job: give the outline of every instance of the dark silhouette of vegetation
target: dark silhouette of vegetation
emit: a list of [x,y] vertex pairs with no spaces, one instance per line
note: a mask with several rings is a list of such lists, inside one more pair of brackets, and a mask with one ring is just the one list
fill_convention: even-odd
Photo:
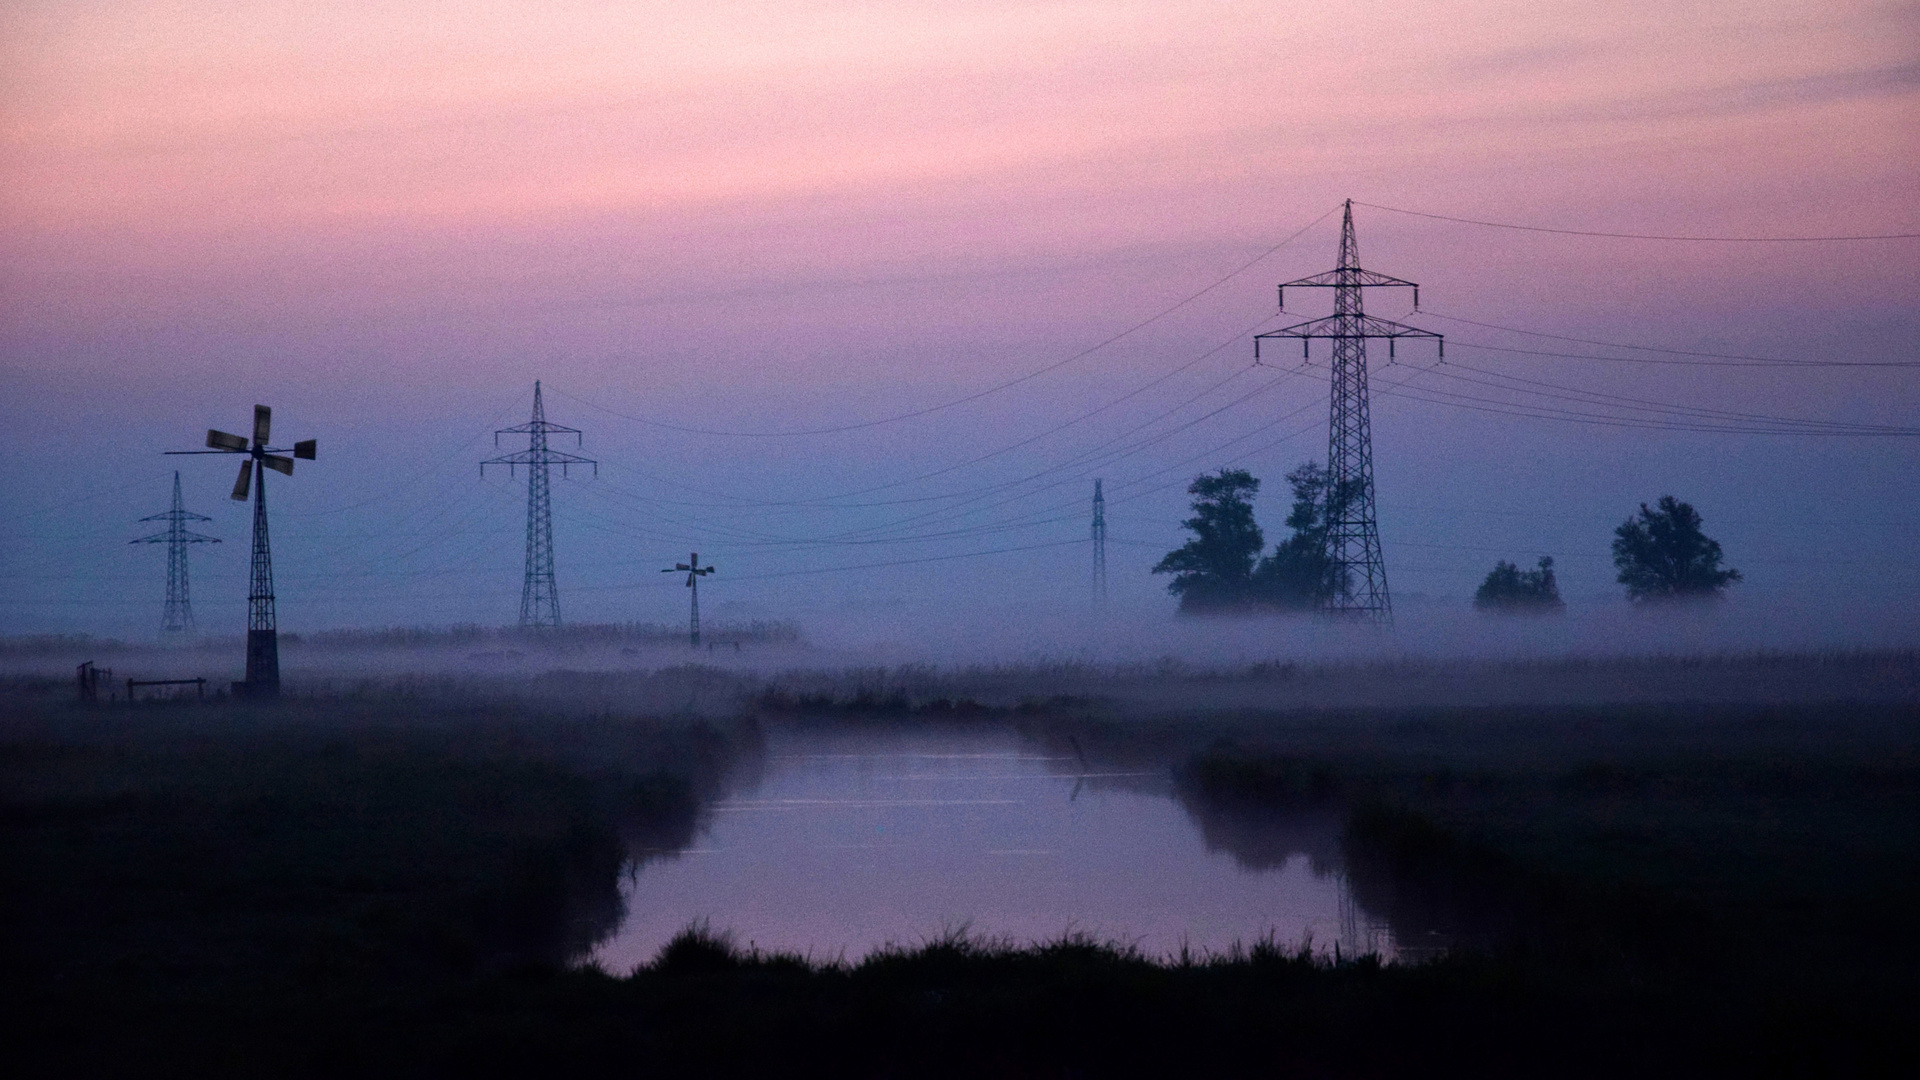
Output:
[[1252,599],[1253,573],[1265,539],[1254,519],[1251,501],[1261,483],[1246,470],[1222,468],[1217,474],[1198,476],[1188,488],[1193,516],[1182,523],[1195,537],[1163,558],[1151,572],[1174,574],[1167,591],[1180,598],[1179,611],[1184,614],[1227,611],[1247,607]]
[[1347,585],[1326,555],[1328,526],[1352,496],[1352,491],[1336,491],[1322,466],[1309,461],[1286,475],[1293,499],[1286,522],[1290,535],[1262,558],[1263,533],[1255,521],[1252,504],[1261,482],[1245,470],[1227,470],[1197,478],[1188,490],[1197,497],[1192,505],[1195,515],[1183,524],[1196,536],[1161,560],[1152,572],[1175,574],[1168,591],[1181,598],[1181,614],[1268,610],[1313,610]]
[[1565,606],[1558,590],[1551,556],[1540,556],[1536,570],[1522,572],[1516,564],[1500,560],[1475,592],[1474,607],[1484,611],[1537,614],[1561,612]]
[[1627,587],[1629,599],[1638,602],[1717,598],[1728,584],[1742,580],[1739,570],[1721,569],[1722,551],[1719,543],[1705,536],[1701,529],[1702,518],[1693,507],[1669,495],[1660,497],[1655,510],[1642,503],[1637,517],[1630,517],[1616,529],[1612,549],[1619,582]]
[[[1139,721],[1008,718],[1094,755],[1177,752],[1182,802],[1214,816],[1209,836],[1252,865],[1281,866],[1292,849],[1273,829],[1302,815],[1330,821],[1359,905],[1388,919],[1411,956],[1431,939],[1454,948],[1420,963],[1386,964],[1265,939],[1224,954],[1157,957],[1082,935],[1020,944],[955,933],[848,962],[766,953],[694,927],[633,973],[567,968],[562,961],[616,913],[618,852],[685,845],[733,756],[752,751],[753,732],[616,717],[539,716],[512,704],[441,706],[421,696],[85,709],[54,703],[66,684],[48,680],[33,701],[0,684],[0,992],[14,1074],[75,1076],[830,1075],[859,1076],[1592,1076],[1914,1075],[1910,1008],[1920,990],[1920,710],[1910,704],[1407,709]],[[1317,865],[1341,853],[1307,849]]]
[[1311,460],[1285,475],[1294,499],[1285,523],[1292,534],[1261,561],[1254,573],[1254,594],[1257,603],[1285,610],[1313,610],[1330,598],[1346,590],[1348,574],[1344,567],[1337,570],[1325,554],[1330,522],[1338,519],[1358,489],[1352,484],[1337,490],[1324,469]]

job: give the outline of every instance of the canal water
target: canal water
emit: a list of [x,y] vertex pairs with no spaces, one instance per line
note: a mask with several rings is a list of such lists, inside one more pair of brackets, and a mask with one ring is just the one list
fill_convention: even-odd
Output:
[[595,948],[590,959],[617,973],[648,961],[681,929],[701,923],[747,947],[852,961],[887,945],[912,946],[952,931],[1027,944],[1077,933],[1133,945],[1151,955],[1222,951],[1270,937],[1324,951],[1395,953],[1386,925],[1355,904],[1337,864],[1338,820],[1224,828],[1177,799],[1169,769],[1105,768],[1045,750],[1010,733],[918,731],[892,734],[774,734],[757,780],[711,807],[704,828],[687,848],[648,853],[624,882],[625,917],[618,931]]

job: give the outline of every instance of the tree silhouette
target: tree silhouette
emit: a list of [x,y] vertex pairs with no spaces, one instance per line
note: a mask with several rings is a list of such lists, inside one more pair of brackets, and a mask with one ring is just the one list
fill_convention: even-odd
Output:
[[1522,572],[1514,563],[1499,561],[1475,593],[1474,606],[1479,610],[1509,613],[1551,613],[1563,610],[1565,605],[1559,594],[1551,557],[1541,556],[1535,570]]
[[1329,476],[1319,464],[1310,460],[1285,476],[1293,495],[1293,504],[1286,522],[1292,534],[1259,563],[1253,574],[1253,594],[1257,602],[1284,609],[1305,610],[1316,608],[1324,599],[1340,591],[1344,581],[1325,552],[1329,522],[1337,517],[1354,490],[1351,484],[1336,492]]
[[1627,587],[1628,598],[1636,602],[1716,598],[1727,584],[1743,580],[1736,569],[1721,569],[1722,547],[1701,532],[1702,519],[1693,507],[1669,495],[1660,497],[1655,510],[1642,503],[1637,517],[1631,517],[1616,529],[1612,547],[1619,582]]
[[1186,544],[1165,556],[1151,572],[1174,574],[1167,590],[1180,598],[1179,611],[1184,614],[1229,610],[1248,605],[1256,558],[1264,545],[1264,537],[1254,519],[1251,499],[1258,491],[1260,482],[1245,470],[1221,468],[1216,474],[1198,476],[1189,487],[1194,515],[1182,524],[1195,535]]

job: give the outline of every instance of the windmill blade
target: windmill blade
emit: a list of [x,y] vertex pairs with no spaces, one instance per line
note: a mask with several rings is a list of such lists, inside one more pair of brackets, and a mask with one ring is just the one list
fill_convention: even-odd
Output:
[[264,466],[287,475],[292,476],[294,464],[293,459],[282,456],[270,455],[263,455],[261,459]]
[[296,442],[293,451],[294,457],[307,460],[315,460],[317,451],[317,440],[310,439]]
[[248,445],[246,438],[211,429],[207,433],[206,445],[211,448],[224,451],[244,451]]
[[266,406],[256,404],[254,414],[253,441],[256,446],[263,447],[267,445],[270,437],[270,429],[271,409]]
[[692,569],[688,564],[676,564],[673,570],[680,571],[688,571]]
[[231,496],[234,501],[246,501],[250,495],[252,471],[252,462],[248,460],[243,462]]

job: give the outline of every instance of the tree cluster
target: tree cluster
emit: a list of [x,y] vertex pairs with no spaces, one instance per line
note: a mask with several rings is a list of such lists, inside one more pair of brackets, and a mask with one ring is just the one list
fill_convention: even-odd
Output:
[[1474,607],[1484,611],[1543,614],[1561,612],[1565,606],[1559,594],[1551,556],[1541,556],[1535,570],[1523,571],[1514,563],[1499,561],[1474,594]]
[[[1167,590],[1179,598],[1181,614],[1313,610],[1350,590],[1350,571],[1331,562],[1326,551],[1331,524],[1342,520],[1359,491],[1351,485],[1336,484],[1318,463],[1309,461],[1286,475],[1293,499],[1285,524],[1289,535],[1269,551],[1252,507],[1261,482],[1245,469],[1224,469],[1197,477],[1188,488],[1193,515],[1182,524],[1194,536],[1159,561],[1151,572],[1173,575]],[[1742,577],[1738,570],[1722,567],[1722,547],[1702,532],[1702,518],[1691,505],[1664,495],[1653,508],[1643,503],[1638,513],[1617,527],[1611,549],[1619,580],[1634,603],[1713,598]],[[1477,610],[1499,613],[1556,613],[1564,610],[1551,557],[1542,556],[1532,571],[1501,559],[1478,588],[1473,599]]]
[[1335,568],[1325,553],[1329,523],[1338,520],[1355,492],[1348,486],[1334,484],[1319,463],[1309,461],[1285,476],[1294,498],[1285,524],[1290,535],[1265,554],[1265,535],[1255,520],[1252,503],[1261,482],[1244,469],[1226,469],[1196,478],[1189,488],[1194,516],[1183,523],[1194,537],[1158,562],[1153,573],[1174,575],[1167,591],[1179,597],[1181,614],[1244,612],[1262,610],[1311,610],[1347,587],[1344,568]]

